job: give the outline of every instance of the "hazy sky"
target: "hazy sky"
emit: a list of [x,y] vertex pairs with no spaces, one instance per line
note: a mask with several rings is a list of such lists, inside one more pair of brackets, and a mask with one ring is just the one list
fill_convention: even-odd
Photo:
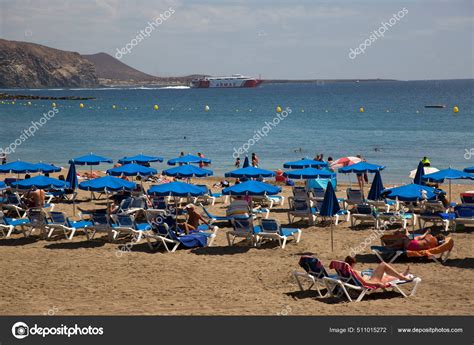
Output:
[[[94,1],[40,0],[0,0],[0,38],[32,42],[86,54],[105,52],[115,56],[116,48],[122,48],[152,21],[171,7],[175,12],[123,57],[122,61],[142,71],[158,76],[174,76],[198,73],[221,75],[239,73],[267,78],[371,78],[426,79],[474,78],[473,0],[459,0],[391,1],[387,0],[345,1],[269,1],[224,0],[182,1],[140,0],[135,1],[101,0]],[[404,8],[408,12],[386,31],[383,37],[377,37],[364,52],[353,59],[349,58],[350,48],[355,49],[385,22]]]

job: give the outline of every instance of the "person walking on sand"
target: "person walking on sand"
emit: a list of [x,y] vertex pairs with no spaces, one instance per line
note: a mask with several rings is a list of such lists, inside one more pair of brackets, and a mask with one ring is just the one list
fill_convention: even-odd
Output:
[[4,152],[3,151],[0,155],[1,164],[3,165],[7,163],[7,154]]
[[234,164],[235,168],[240,168],[241,160],[240,162],[240,157],[237,157],[235,162]]
[[[367,181],[368,183],[368,178],[367,173],[357,173],[357,179],[359,187],[362,193],[363,195],[364,193],[364,186]],[[361,161],[365,162],[366,160],[360,154],[356,156],[357,158],[361,159]]]
[[257,155],[254,153],[252,153],[252,166],[254,167],[258,167],[259,163],[259,159]]

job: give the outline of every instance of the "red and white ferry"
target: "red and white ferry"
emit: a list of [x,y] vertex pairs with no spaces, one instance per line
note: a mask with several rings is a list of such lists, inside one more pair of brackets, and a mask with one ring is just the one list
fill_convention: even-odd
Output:
[[244,87],[255,87],[262,83],[262,80],[250,77],[247,77],[240,74],[234,74],[229,77],[205,77],[197,79],[191,80],[190,86],[196,88],[221,88]]

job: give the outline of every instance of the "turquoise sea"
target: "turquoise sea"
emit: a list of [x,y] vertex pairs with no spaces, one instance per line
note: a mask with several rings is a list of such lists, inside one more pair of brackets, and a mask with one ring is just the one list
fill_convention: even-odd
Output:
[[[400,81],[304,84],[264,84],[260,87],[249,89],[198,89],[178,88],[3,90],[11,93],[52,96],[80,96],[97,98],[89,101],[55,101],[59,112],[37,130],[34,136],[21,143],[8,160],[20,159],[33,162],[42,161],[64,166],[70,158],[92,152],[115,159],[140,153],[162,156],[166,159],[174,158],[182,151],[195,154],[200,151],[213,160],[212,169],[219,175],[233,168],[233,152],[244,144],[276,116],[276,106],[292,109],[290,114],[249,149],[249,154],[256,151],[261,161],[260,167],[272,169],[282,168],[283,162],[321,153],[334,158],[362,154],[368,161],[388,166],[382,176],[387,182],[407,182],[410,169],[415,169],[418,161],[425,155],[430,158],[432,165],[441,169],[446,167],[463,168],[474,165],[474,148],[472,158],[468,153],[474,146],[474,109],[473,100],[474,80],[449,80],[445,81]],[[51,101],[32,101],[31,106],[25,101],[18,101],[13,104],[0,104],[0,146],[6,148],[46,112],[51,109]],[[445,104],[445,109],[424,109],[426,104]],[[167,168],[164,163],[155,165],[159,169]],[[459,113],[453,113],[453,106],[459,106]],[[152,109],[155,104],[159,105],[159,110]]]

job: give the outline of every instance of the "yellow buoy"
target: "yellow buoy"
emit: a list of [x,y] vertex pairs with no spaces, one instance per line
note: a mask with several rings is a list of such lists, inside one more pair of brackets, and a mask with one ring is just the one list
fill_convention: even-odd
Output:
[[84,108],[84,104],[82,103],[81,102],[79,106],[81,109]]
[[116,109],[116,105],[112,105],[112,109]]
[[204,109],[206,112],[210,110],[210,108],[207,104]]
[[459,108],[456,106],[454,106],[453,111],[454,113],[458,113],[459,112]]
[[279,113],[283,112],[282,111],[281,107],[279,106],[276,107],[276,112]]
[[15,103],[15,101],[12,101],[11,104],[14,105]]
[[159,108],[159,106],[155,104],[153,108],[154,110],[158,110]]
[[362,114],[364,112],[364,108],[362,107],[361,106],[359,110]]
[[27,102],[28,106],[31,106],[32,102],[31,104],[31,101],[29,101]]
[[302,109],[301,108],[301,112],[304,112],[306,110]]
[[56,108],[57,106],[55,102],[53,102],[52,105],[53,108]]

